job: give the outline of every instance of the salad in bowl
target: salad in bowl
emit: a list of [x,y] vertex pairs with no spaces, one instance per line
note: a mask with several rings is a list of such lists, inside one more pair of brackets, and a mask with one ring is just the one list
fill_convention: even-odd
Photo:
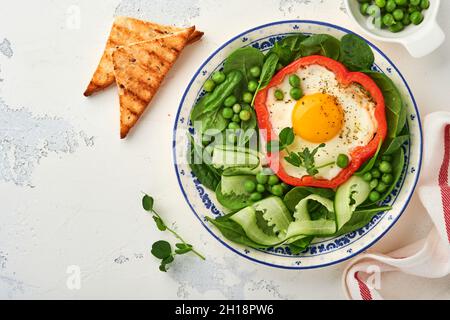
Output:
[[390,77],[376,68],[374,50],[365,40],[353,33],[345,33],[340,37],[327,33],[313,33],[296,31],[278,37],[269,48],[256,45],[233,48],[218,67],[203,80],[202,89],[189,112],[188,149],[186,156],[191,175],[210,195],[219,214],[203,216],[203,222],[232,244],[260,252],[281,253],[300,258],[310,250],[312,245],[353,233],[371,223],[375,217],[388,212],[393,208],[392,197],[405,175],[408,158],[405,154],[411,138],[407,117],[409,112],[401,92]]

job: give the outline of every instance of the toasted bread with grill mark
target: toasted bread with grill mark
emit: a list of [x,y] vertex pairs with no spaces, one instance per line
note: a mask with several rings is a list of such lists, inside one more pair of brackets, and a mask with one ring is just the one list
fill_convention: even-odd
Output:
[[130,130],[136,123],[142,115],[155,95],[165,77],[173,65],[188,42],[192,33],[194,32],[194,27],[152,40],[141,42],[126,46],[120,47],[112,53],[112,58],[116,82],[119,90],[120,104],[120,136],[122,139],[126,137]]
[[[110,86],[115,81],[112,57],[112,53],[119,47],[143,41],[149,41],[156,38],[179,32],[186,29],[152,23],[128,17],[119,16],[115,18],[105,49],[99,64],[84,94],[85,96],[89,96]],[[203,36],[203,32],[195,31],[191,33],[188,43],[192,43],[197,41]]]

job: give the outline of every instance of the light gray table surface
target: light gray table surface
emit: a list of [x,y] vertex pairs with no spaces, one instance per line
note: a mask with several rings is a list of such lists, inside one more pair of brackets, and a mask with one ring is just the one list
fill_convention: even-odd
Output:
[[[0,298],[62,298],[213,299],[342,299],[341,276],[346,263],[311,271],[293,271],[273,269],[250,262],[232,253],[210,236],[192,214],[181,195],[173,168],[171,148],[173,122],[182,93],[196,69],[213,50],[235,35],[252,27],[274,21],[292,19],[310,19],[330,22],[358,31],[348,18],[340,0],[261,0],[257,1],[171,0],[118,0],[102,1],[70,0],[12,1],[0,0]],[[206,33],[204,39],[186,50],[136,129],[126,141],[119,141],[119,108],[116,88],[86,100],[82,94],[102,52],[113,18],[117,14],[149,19],[157,22],[184,25],[194,24]],[[423,116],[436,110],[450,110],[450,39],[443,46],[426,58],[414,59],[401,46],[373,41],[397,64],[412,88]],[[151,219],[139,206],[142,190],[154,195],[159,210],[170,221],[176,221],[175,227],[207,257],[205,263],[190,255],[178,260],[167,274],[159,272],[157,262],[149,252],[152,243],[161,238],[171,239],[156,230]],[[450,278],[430,280],[389,273],[382,278],[382,293],[388,298],[450,298]],[[415,195],[408,208],[396,226],[370,250],[386,252],[425,236],[431,223]],[[438,22],[450,38],[450,1],[442,1]],[[81,270],[81,285],[79,289],[67,285],[73,270],[70,265]]]

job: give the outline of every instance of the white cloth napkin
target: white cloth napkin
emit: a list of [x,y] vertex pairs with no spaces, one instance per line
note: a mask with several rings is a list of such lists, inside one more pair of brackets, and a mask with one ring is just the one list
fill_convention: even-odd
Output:
[[422,173],[419,183],[418,192],[420,199],[432,220],[434,225],[428,236],[424,239],[386,254],[371,253],[361,255],[352,260],[344,272],[343,279],[343,287],[346,295],[349,299],[362,300],[370,300],[383,299],[378,290],[382,272],[396,271],[427,278],[439,278],[450,274],[450,198],[449,175],[450,151],[450,112],[437,112],[426,116],[424,123],[424,153]]

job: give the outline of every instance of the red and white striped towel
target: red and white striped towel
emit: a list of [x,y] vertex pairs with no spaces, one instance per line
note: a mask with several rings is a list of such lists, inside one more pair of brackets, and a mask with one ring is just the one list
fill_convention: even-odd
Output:
[[355,258],[346,269],[343,276],[343,285],[346,296],[350,299],[361,300],[368,300],[383,299],[378,290],[382,272],[396,271],[427,278],[439,278],[450,274],[450,197],[449,176],[450,154],[450,112],[438,112],[426,116],[424,123],[424,153],[422,174],[419,182],[418,193],[422,202],[433,222],[434,226],[427,238],[387,254],[363,254]]

